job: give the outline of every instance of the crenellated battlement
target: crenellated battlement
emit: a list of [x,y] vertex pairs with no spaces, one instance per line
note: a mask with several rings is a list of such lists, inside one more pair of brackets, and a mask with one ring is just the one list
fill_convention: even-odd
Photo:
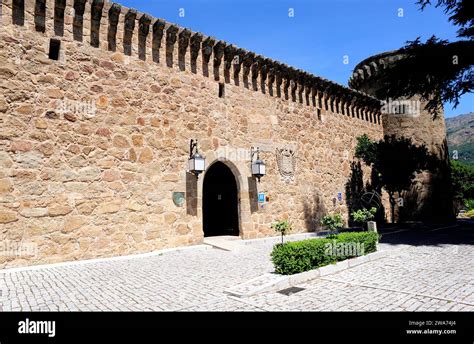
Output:
[[60,39],[71,32],[73,40],[112,52],[118,51],[128,56],[152,63],[163,63],[170,68],[178,68],[182,71],[188,69],[193,73],[200,73],[219,82],[231,83],[276,97],[297,102],[335,113],[365,120],[381,125],[380,102],[371,96],[345,87],[341,85],[216,39],[190,30],[106,0],[2,0],[3,25],[11,24],[30,28],[49,37]]
[[349,81],[349,85],[351,88],[358,89],[363,88],[362,86],[373,79],[377,79],[379,71],[387,68],[393,63],[403,58],[403,56],[400,52],[394,51],[386,52],[372,56],[362,61],[354,67],[354,71]]

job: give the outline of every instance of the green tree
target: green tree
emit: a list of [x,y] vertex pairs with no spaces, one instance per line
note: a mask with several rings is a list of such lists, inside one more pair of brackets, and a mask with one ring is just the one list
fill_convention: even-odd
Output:
[[391,136],[385,136],[383,140],[376,142],[369,139],[358,139],[358,144],[356,148],[356,156],[363,160],[367,165],[371,166],[374,172],[378,174],[380,186],[384,188],[388,194],[391,207],[391,216],[392,224],[395,220],[394,216],[396,203],[395,194],[400,194],[404,191],[409,189],[418,173],[431,167],[432,157],[428,152],[425,146],[415,146],[410,139],[402,137],[398,138],[393,135]]
[[343,219],[341,215],[342,214],[335,214],[331,215],[325,215],[321,221],[321,224],[333,234],[339,229],[343,227],[344,225]]
[[374,218],[376,213],[377,213],[377,208],[373,207],[370,209],[363,208],[358,210],[351,213],[352,219],[353,217],[354,222],[362,224],[365,226],[366,223]]
[[366,133],[361,136],[357,137],[357,143],[355,151],[355,156],[363,161],[368,165],[372,164],[376,161],[377,155],[377,143],[371,140]]
[[284,242],[284,236],[288,234],[292,229],[292,223],[287,220],[281,220],[271,225],[271,229],[272,228],[277,232],[281,234],[282,245]]
[[[474,8],[472,0],[437,0],[434,6],[444,8],[444,12],[449,16],[449,21],[459,27],[458,36],[459,40],[452,42],[433,36],[425,42],[421,42],[419,37],[409,42],[398,51],[403,58],[390,64],[380,74],[382,87],[378,90],[376,96],[381,99],[396,98],[408,98],[419,94],[427,103],[426,107],[434,116],[441,110],[443,102],[450,102],[457,106],[462,95],[474,91]],[[432,0],[418,0],[417,4],[423,10],[432,4]]]
[[451,169],[452,189],[456,206],[458,212],[460,208],[465,206],[469,208],[468,204],[474,201],[474,168],[468,165],[458,161],[451,161]]

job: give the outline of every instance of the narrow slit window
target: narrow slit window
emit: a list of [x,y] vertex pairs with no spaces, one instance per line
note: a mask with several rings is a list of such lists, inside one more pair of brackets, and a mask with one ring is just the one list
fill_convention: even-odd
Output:
[[54,60],[59,60],[61,44],[61,41],[55,39],[51,39],[50,41],[49,54],[49,59]]
[[219,98],[224,98],[225,96],[225,87],[224,83],[219,83],[219,94],[218,92]]

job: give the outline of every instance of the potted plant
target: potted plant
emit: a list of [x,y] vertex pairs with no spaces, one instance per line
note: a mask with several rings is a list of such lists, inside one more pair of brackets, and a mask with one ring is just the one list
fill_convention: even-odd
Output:
[[282,244],[284,243],[284,236],[288,234],[292,229],[292,224],[287,220],[281,220],[271,225],[271,229],[272,228],[277,232],[281,234]]
[[377,211],[378,210],[374,207],[373,206],[370,210],[363,208],[353,212],[352,213],[351,215],[355,223],[363,224],[362,225],[366,230],[368,221],[370,221],[374,218]]

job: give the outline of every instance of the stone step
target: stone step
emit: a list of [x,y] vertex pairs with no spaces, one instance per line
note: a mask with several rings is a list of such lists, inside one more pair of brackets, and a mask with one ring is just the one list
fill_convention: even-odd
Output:
[[214,237],[208,237],[204,238],[204,244],[209,245],[215,248],[227,251],[234,252],[238,252],[243,246],[243,241],[240,237],[236,236],[216,236]]

